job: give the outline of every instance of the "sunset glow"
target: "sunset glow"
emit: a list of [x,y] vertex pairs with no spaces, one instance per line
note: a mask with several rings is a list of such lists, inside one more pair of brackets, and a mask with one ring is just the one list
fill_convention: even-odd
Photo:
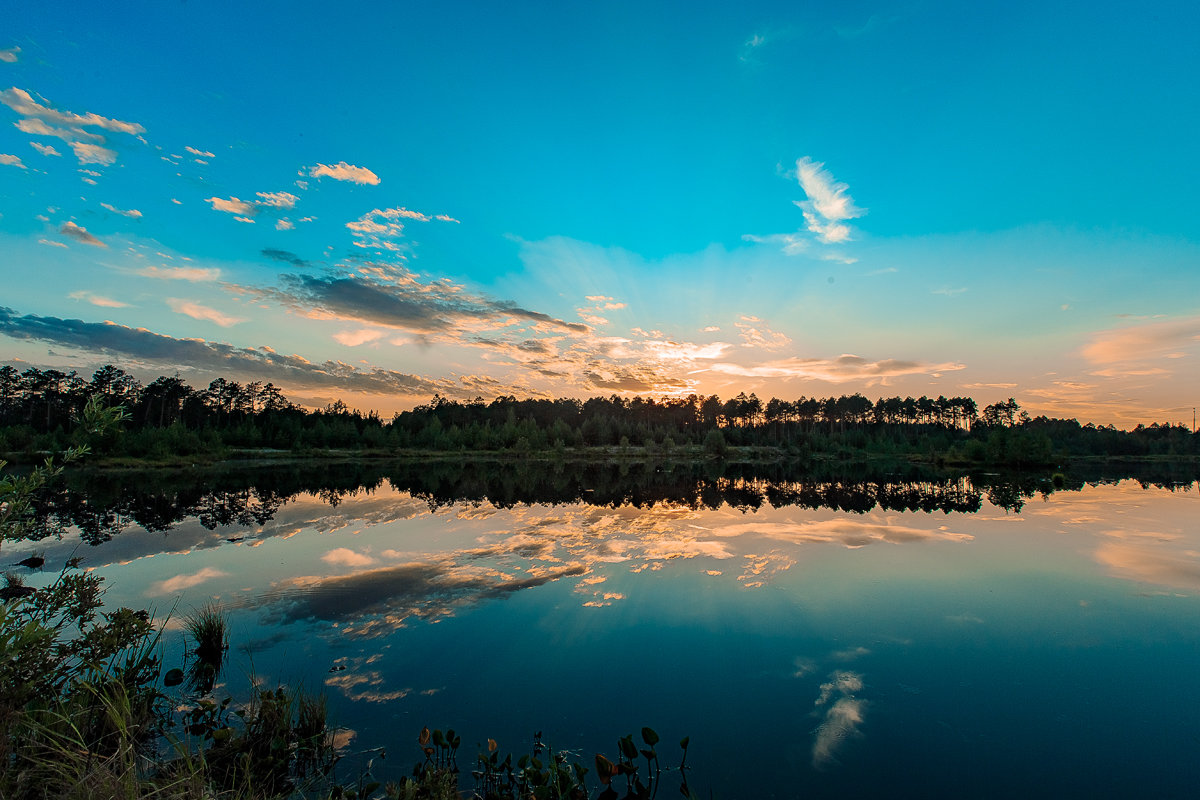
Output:
[[[1031,413],[1119,425],[1190,422],[1200,393],[1200,237],[1191,185],[1200,173],[1198,9],[1181,3],[1148,12],[1114,4],[971,4],[761,3],[725,8],[687,4],[355,4],[123,4],[89,15],[71,3],[8,4],[0,44],[0,364],[92,372],[110,362],[147,381],[166,373],[201,388],[216,378],[271,381],[295,402],[315,408],[338,400],[388,416],[440,394],[446,397],[755,394],[761,397],[971,395],[982,405],[1013,396]],[[1123,555],[1114,542],[1100,560],[1113,566]]]

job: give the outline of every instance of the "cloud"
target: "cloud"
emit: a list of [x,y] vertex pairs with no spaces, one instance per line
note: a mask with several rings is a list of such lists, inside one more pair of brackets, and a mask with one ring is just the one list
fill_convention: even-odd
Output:
[[257,196],[263,199],[256,203],[261,206],[267,206],[277,208],[289,209],[294,208],[299,199],[297,196],[287,192],[276,192],[272,193],[260,192],[256,192]]
[[167,596],[179,593],[216,578],[225,577],[229,574],[213,567],[205,567],[197,572],[189,574],[181,574],[152,584],[144,593],[148,596]]
[[193,155],[205,158],[214,158],[214,153],[198,149],[191,146],[185,146],[185,150]]
[[855,355],[846,354],[834,359],[802,358],[796,357],[767,362],[751,366],[728,363],[713,364],[708,369],[720,373],[745,377],[794,379],[799,378],[816,379],[836,383],[865,379],[870,386],[879,383],[887,385],[890,379],[902,376],[925,374],[935,375],[942,372],[961,370],[966,365],[954,363],[932,364],[894,359],[871,361]]
[[271,248],[265,248],[260,251],[263,256],[299,267],[307,267],[311,264],[292,252],[284,250]]
[[366,566],[375,563],[376,559],[366,555],[358,553],[347,548],[337,548],[328,552],[321,557],[321,560],[327,563],[337,565],[355,567]]
[[283,355],[269,348],[246,348],[200,339],[177,339],[140,328],[132,328],[111,322],[95,323],[47,316],[19,315],[11,309],[0,307],[0,333],[16,339],[41,341],[103,354],[151,361],[171,367],[205,371],[228,377],[232,374],[273,381],[278,385],[426,398],[436,393],[454,397],[474,397],[478,390],[465,379],[458,383],[449,380],[433,379],[377,368],[365,370],[340,362],[315,363],[296,355]]
[[122,210],[107,203],[102,202],[100,205],[104,208],[114,213],[132,218],[140,218],[144,215],[140,211],[135,209],[127,210]]
[[402,248],[391,240],[402,237],[405,225],[399,220],[411,220],[425,222],[430,221],[434,218],[429,215],[402,207],[381,209],[373,209],[352,222],[346,223],[346,227],[350,229],[358,247],[374,249],[385,249],[396,253]]
[[1175,351],[1193,348],[1200,342],[1200,315],[1187,318],[1150,322],[1091,333],[1091,340],[1082,350],[1082,354],[1091,364],[1108,365],[1139,362],[1166,357]]
[[379,177],[369,169],[351,165],[342,161],[335,165],[318,164],[308,169],[308,175],[312,177],[329,177],[341,181],[345,181],[362,184],[376,185],[380,183]]
[[206,282],[219,280],[222,271],[218,268],[176,267],[158,267],[150,266],[137,271],[139,275],[156,279],[175,280],[182,280],[192,282]]
[[285,218],[277,220],[275,226],[277,230],[289,230],[294,229],[295,225],[289,220]]
[[586,333],[590,330],[586,325],[571,323],[509,303],[472,295],[459,286],[443,281],[422,282],[415,274],[392,265],[373,264],[359,269],[359,274],[328,273],[320,276],[294,274],[281,276],[282,288],[251,289],[243,287],[243,291],[280,302],[303,313],[313,313],[341,319],[350,319],[423,333],[449,332],[474,325],[505,326],[518,321],[532,322],[574,333]]
[[222,212],[244,216],[251,216],[257,213],[257,207],[253,203],[241,200],[237,197],[231,196],[227,199],[215,197],[206,198],[204,201],[210,204],[213,209]]
[[67,221],[59,228],[59,233],[74,239],[83,244],[103,248],[108,248],[106,244],[90,233],[84,228],[71,221]]
[[38,142],[30,142],[31,146],[43,155],[50,156],[61,157],[61,153],[52,146],[43,144]]
[[0,102],[10,107],[22,117],[36,119],[52,124],[66,126],[70,128],[82,128],[95,127],[108,131],[136,135],[145,133],[145,128],[139,124],[126,122],[108,118],[92,113],[82,115],[55,110],[34,100],[28,92],[14,87],[0,92]]
[[856,207],[846,184],[836,181],[830,172],[824,168],[824,164],[805,156],[796,161],[796,176],[808,199],[795,203],[801,208],[809,230],[817,235],[822,242],[833,243],[848,241],[851,237],[851,230],[843,221],[860,217],[865,214],[865,210]]
[[785,335],[771,330],[761,319],[751,316],[742,316],[741,321],[734,323],[739,330],[745,347],[751,347],[769,350],[778,350],[783,349],[792,344],[792,340]]
[[62,248],[66,248],[68,247],[65,243],[56,241],[49,240],[44,238],[39,238],[37,243],[45,245]]
[[385,335],[382,331],[367,329],[361,329],[356,331],[342,331],[334,334],[333,337],[336,341],[346,346],[351,347],[378,340]]
[[210,321],[222,327],[230,327],[246,320],[246,319],[228,315],[218,310],[187,300],[176,298],[167,298],[166,302],[173,311],[199,320]]
[[97,144],[77,142],[68,142],[81,165],[92,163],[106,166],[115,163],[117,156],[116,151]]
[[861,737],[860,727],[865,719],[866,703],[854,695],[863,689],[863,678],[858,672],[838,671],[831,674],[828,682],[821,684],[820,693],[815,705],[821,707],[836,695],[837,699],[830,705],[816,730],[812,750],[812,766],[817,769],[826,769],[838,763],[835,755],[850,738]]
[[967,292],[969,290],[964,287],[955,288],[945,287],[931,290],[931,294],[940,295],[951,297]]
[[23,169],[27,169],[26,165],[23,164],[21,158],[15,155],[0,153],[0,165],[14,166]]
[[11,63],[17,62],[19,53],[21,52],[21,48],[18,45],[11,48],[0,49],[0,62]]
[[95,306],[114,308],[129,307],[126,303],[85,291],[74,291],[67,296],[71,299],[80,300],[85,300]]

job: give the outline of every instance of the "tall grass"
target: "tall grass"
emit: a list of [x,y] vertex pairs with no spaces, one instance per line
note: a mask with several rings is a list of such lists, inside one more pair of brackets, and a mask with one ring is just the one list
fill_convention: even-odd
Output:
[[210,602],[185,618],[184,629],[192,641],[191,652],[193,657],[189,671],[189,685],[195,691],[202,694],[211,692],[220,674],[228,647],[228,626],[226,617],[218,604]]

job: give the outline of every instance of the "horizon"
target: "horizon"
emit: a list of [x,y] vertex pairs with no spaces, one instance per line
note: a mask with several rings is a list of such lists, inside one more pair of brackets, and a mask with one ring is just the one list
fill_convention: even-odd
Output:
[[215,379],[273,381],[293,402],[315,409],[337,401],[387,417],[442,395],[448,398],[735,395],[787,398],[852,395],[976,397],[980,407],[1013,397],[1030,413],[1128,429],[1157,422],[1191,426],[1200,386],[1200,238],[1189,177],[1200,173],[1198,54],[1191,39],[1200,8],[1168,4],[1134,15],[1113,3],[1090,6],[1085,18],[1066,4],[853,3],[805,10],[768,2],[738,8],[611,3],[585,8],[460,3],[452,25],[450,9],[375,3],[331,16],[323,5],[127,5],[91,19],[67,3],[12,7],[0,45],[0,256],[7,282],[0,308],[0,364],[90,373],[111,362],[144,381],[174,373],[198,389]]

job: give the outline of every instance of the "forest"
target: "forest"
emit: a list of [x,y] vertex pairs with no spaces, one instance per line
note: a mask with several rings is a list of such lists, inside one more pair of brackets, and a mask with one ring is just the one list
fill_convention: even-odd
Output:
[[89,402],[124,410],[123,430],[87,442],[97,456],[163,460],[279,451],[303,456],[332,451],[398,455],[416,452],[546,454],[552,457],[581,456],[598,450],[608,456],[649,452],[660,456],[813,460],[862,456],[888,456],[940,463],[1048,466],[1079,457],[1193,459],[1200,455],[1200,438],[1185,426],[1154,423],[1127,430],[1027,414],[1013,398],[981,407],[971,397],[882,397],[873,401],[861,394],[762,400],[752,393],[723,400],[716,396],[665,397],[518,398],[510,396],[464,401],[438,396],[387,421],[374,412],[354,411],[339,400],[315,411],[299,407],[271,383],[217,379],[198,389],[176,376],[161,376],[145,385],[120,367],[106,365],[87,379],[73,372],[28,368],[22,372],[9,365],[0,368],[0,453],[19,462],[62,450],[73,441],[82,411]]

